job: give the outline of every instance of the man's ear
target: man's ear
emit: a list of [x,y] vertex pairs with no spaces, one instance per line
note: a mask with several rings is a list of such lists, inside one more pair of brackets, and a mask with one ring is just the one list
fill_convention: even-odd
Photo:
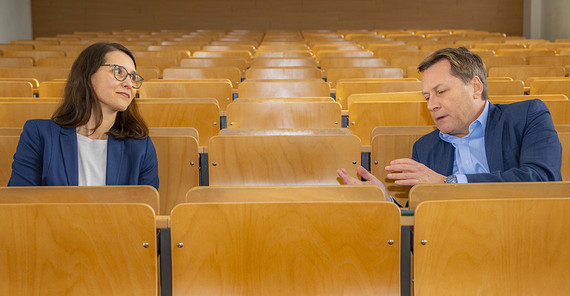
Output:
[[480,99],[482,98],[483,88],[483,84],[481,80],[478,76],[474,76],[471,80],[471,82],[470,83],[473,88],[474,99]]

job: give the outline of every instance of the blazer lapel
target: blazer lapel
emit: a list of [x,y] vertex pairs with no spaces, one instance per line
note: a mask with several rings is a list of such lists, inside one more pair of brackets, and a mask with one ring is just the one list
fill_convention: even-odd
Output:
[[124,141],[118,140],[113,137],[114,136],[109,135],[108,139],[107,154],[106,177],[106,185],[118,185],[121,174],[123,160],[124,146]]
[[61,158],[63,159],[67,181],[69,186],[78,186],[78,158],[77,137],[75,128],[61,128],[60,132],[60,136]]
[[501,119],[502,111],[494,105],[490,103],[489,113],[487,121],[486,129],[485,134],[485,145],[487,160],[490,172],[497,171],[503,171],[503,164],[502,143],[503,137],[502,133],[503,129],[504,121]]

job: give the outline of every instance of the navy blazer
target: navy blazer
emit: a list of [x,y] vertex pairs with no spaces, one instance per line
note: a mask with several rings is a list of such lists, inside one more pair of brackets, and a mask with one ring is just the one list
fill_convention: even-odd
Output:
[[[562,148],[549,111],[545,104],[537,99],[507,104],[490,105],[485,133],[485,147],[490,173],[472,174],[466,174],[468,182],[521,182],[544,181],[561,181],[561,168]],[[452,174],[455,152],[453,145],[440,139],[438,129],[419,139],[414,145],[412,158],[440,174],[447,176]]]
[[[76,128],[62,128],[52,120],[39,120],[30,120],[25,123],[17,148],[12,166],[12,174],[7,186],[78,186],[78,149]],[[150,185],[158,189],[159,182],[158,175],[158,166],[156,152],[150,137],[143,139],[136,139],[118,140],[109,134],[107,148],[106,185]]]

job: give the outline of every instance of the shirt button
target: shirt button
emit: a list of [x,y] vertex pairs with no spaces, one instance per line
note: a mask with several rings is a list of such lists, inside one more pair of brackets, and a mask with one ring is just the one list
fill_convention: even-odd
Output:
[[462,140],[461,143],[464,144],[465,142],[465,140]]
[[465,161],[465,164],[468,165],[469,163],[469,161]]

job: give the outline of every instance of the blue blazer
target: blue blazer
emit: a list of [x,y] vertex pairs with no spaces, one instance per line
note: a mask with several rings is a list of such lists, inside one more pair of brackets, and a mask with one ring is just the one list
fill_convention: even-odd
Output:
[[[562,148],[549,111],[545,104],[537,99],[508,104],[490,105],[485,134],[485,147],[490,173],[474,174],[466,174],[468,182],[521,182],[544,181],[561,181],[561,168]],[[438,129],[419,139],[414,145],[412,158],[440,174],[447,176],[452,174],[454,161],[455,149],[451,144],[440,139]]]
[[[78,150],[76,128],[63,128],[51,120],[39,120],[30,120],[25,123],[17,148],[12,166],[12,174],[7,186],[78,186]],[[158,166],[156,152],[150,137],[143,139],[136,139],[118,140],[109,134],[107,148],[106,185],[150,185],[158,189],[159,182],[158,175]]]

